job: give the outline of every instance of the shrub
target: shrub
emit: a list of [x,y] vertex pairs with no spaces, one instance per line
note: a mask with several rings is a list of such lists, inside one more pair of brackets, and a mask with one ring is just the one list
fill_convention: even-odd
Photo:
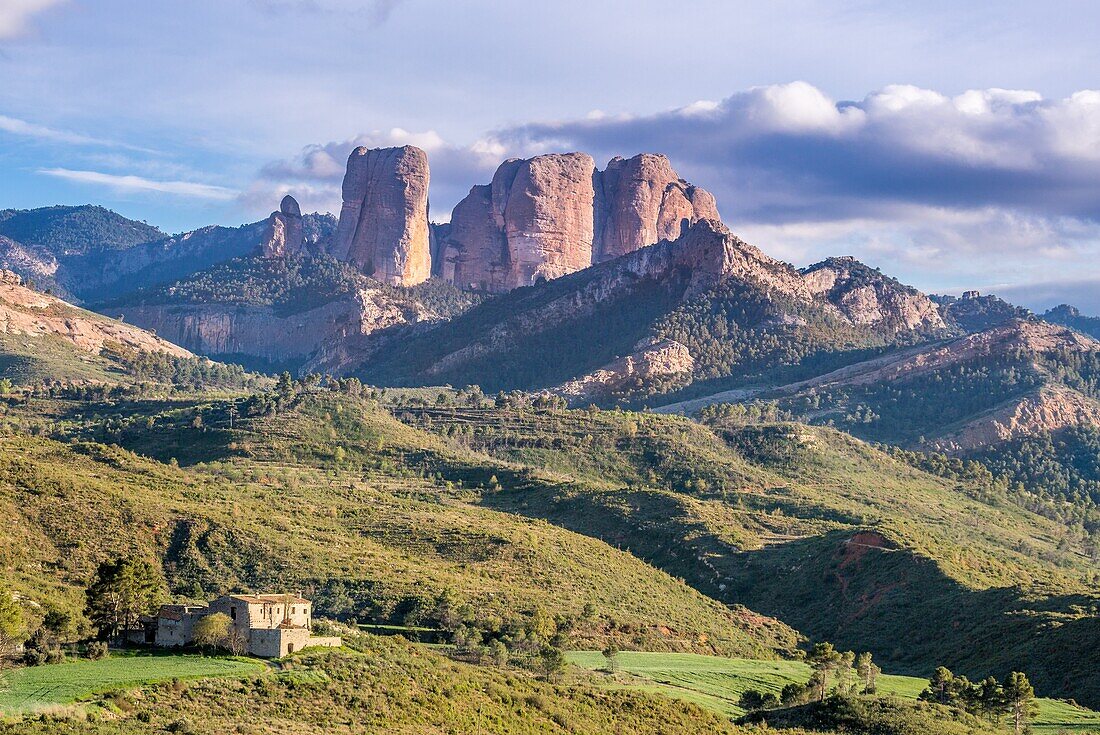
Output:
[[188,718],[180,718],[168,724],[166,728],[168,732],[175,733],[182,735],[190,735],[195,732],[194,726]]

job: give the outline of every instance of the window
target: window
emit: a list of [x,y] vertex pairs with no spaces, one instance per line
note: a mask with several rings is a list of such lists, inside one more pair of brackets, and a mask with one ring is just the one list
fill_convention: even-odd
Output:
[[230,616],[232,620],[236,620],[237,616],[237,611],[235,606],[231,606],[230,611]]

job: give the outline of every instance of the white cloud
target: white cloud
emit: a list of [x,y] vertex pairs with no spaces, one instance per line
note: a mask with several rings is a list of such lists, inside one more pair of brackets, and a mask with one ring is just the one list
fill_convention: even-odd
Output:
[[1,0],[0,5],[0,40],[14,38],[21,35],[29,29],[29,21],[32,16],[60,3],[64,0]]
[[111,145],[107,142],[92,137],[39,125],[15,118],[0,115],[0,131],[15,135],[53,141],[82,145]]
[[192,198],[227,201],[236,198],[238,194],[235,190],[219,186],[185,181],[159,181],[133,175],[120,175],[91,171],[72,170],[64,168],[38,169],[40,174],[78,183],[108,187],[119,192],[142,192],[161,193]]

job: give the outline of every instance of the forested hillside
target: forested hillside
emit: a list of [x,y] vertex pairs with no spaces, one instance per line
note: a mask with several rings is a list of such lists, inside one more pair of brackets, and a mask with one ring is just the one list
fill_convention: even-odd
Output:
[[135,245],[167,237],[164,232],[149,224],[132,220],[99,206],[58,206],[28,210],[0,210],[0,234],[26,246],[42,250],[56,257],[88,254],[94,252],[126,249]]

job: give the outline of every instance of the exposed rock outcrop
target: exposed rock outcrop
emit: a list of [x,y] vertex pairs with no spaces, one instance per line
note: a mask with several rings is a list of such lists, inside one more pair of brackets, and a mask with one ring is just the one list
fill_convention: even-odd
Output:
[[0,270],[0,334],[22,335],[34,339],[49,337],[57,338],[84,352],[97,354],[106,346],[121,347],[142,352],[161,352],[180,357],[191,357],[190,352],[147,331],[73,306],[55,297],[28,288],[20,277],[10,271]]
[[675,239],[692,224],[703,219],[719,219],[713,196],[679,178],[664,155],[643,154],[630,159],[614,158],[603,173],[597,170],[591,157],[580,152],[508,160],[499,167],[491,184],[475,186],[453,211],[450,227],[436,251],[443,261],[436,264],[435,273],[462,288],[499,292],[564,275],[668,239]]
[[921,329],[942,329],[947,327],[938,307],[927,295],[896,281],[850,257],[837,257],[818,263],[802,271],[806,284],[813,294],[823,296],[855,324],[868,325],[885,324],[898,331]]
[[686,346],[673,340],[647,340],[640,344],[632,354],[617,360],[597,370],[563,384],[553,391],[575,404],[581,404],[587,401],[600,400],[618,391],[629,389],[632,382],[644,383],[659,378],[690,375],[696,363]]
[[330,251],[336,258],[352,263],[364,273],[391,285],[413,285],[428,279],[431,271],[430,239],[428,217],[428,188],[430,179],[427,155],[419,148],[405,146],[398,148],[371,149],[360,147],[351,152],[342,186],[343,199],[338,228]]
[[714,198],[709,192],[689,184],[679,177],[666,156],[655,154],[641,154],[628,159],[617,157],[612,159],[600,176],[603,211],[598,213],[601,226],[597,237],[595,262],[611,259],[665,239],[676,239],[688,226],[701,219],[720,220]]
[[24,277],[33,280],[38,286],[58,290],[55,278],[58,272],[59,264],[57,258],[47,251],[41,249],[31,248],[4,236],[0,235],[0,269],[5,269],[14,273],[19,273]]
[[267,228],[259,250],[263,256],[269,258],[276,258],[297,255],[302,251],[304,236],[302,214],[297,202],[292,196],[288,195],[282,199],[279,211],[273,212],[267,222]]
[[1100,425],[1100,403],[1074,390],[1057,384],[1045,386],[1007,404],[988,414],[981,416],[946,436],[929,442],[930,448],[942,452],[953,453],[1001,443],[1015,438],[1077,426]]
[[594,232],[595,164],[590,156],[580,153],[540,155],[528,160],[512,159],[501,164],[489,185],[474,186],[453,212],[450,229],[442,251],[444,261],[439,271],[443,277],[461,287],[498,292],[558,277],[591,265]]

